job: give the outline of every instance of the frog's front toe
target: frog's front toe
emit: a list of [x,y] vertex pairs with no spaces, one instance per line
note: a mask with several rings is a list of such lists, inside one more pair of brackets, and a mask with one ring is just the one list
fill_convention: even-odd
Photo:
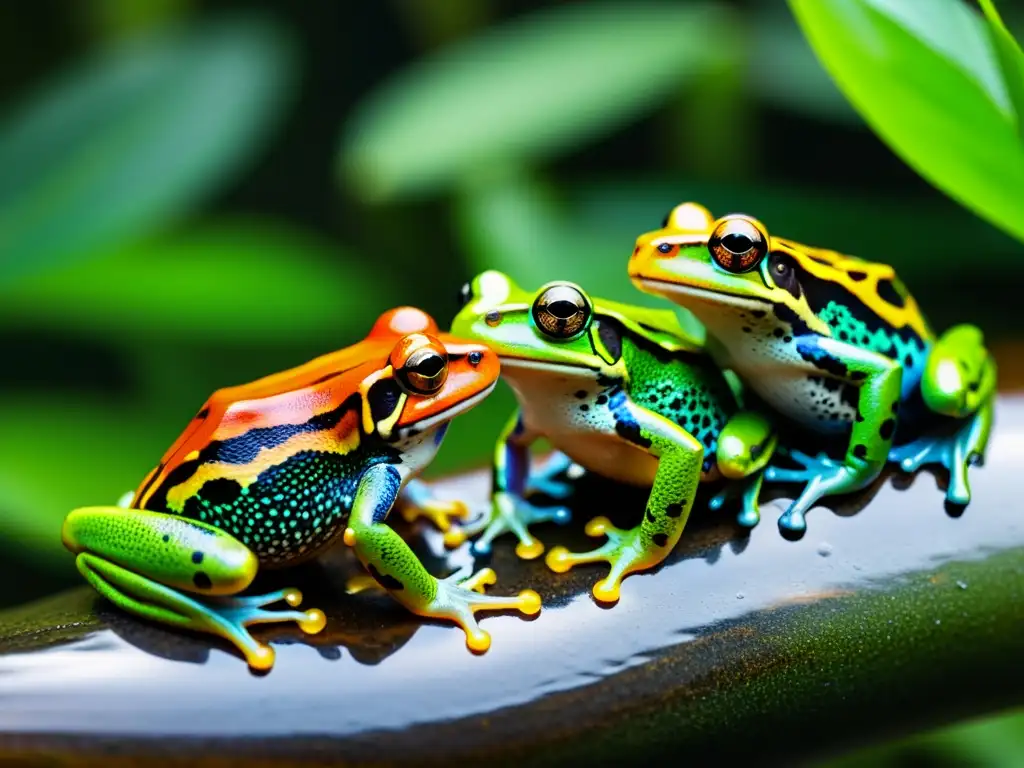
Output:
[[457,546],[467,539],[477,537],[470,546],[474,555],[481,556],[490,554],[493,542],[497,537],[512,532],[517,538],[516,553],[521,559],[532,560],[540,556],[545,550],[544,544],[530,533],[529,527],[536,524],[551,522],[561,525],[571,520],[571,513],[566,507],[560,506],[543,507],[511,494],[496,494],[490,510],[476,523],[454,529],[445,539],[447,546]]
[[485,587],[496,583],[496,577],[493,570],[486,568],[468,577],[458,574],[437,581],[436,595],[427,606],[416,612],[428,617],[449,619],[459,625],[465,631],[467,647],[473,652],[482,653],[487,651],[491,644],[490,634],[481,628],[475,617],[476,613],[482,611],[503,611],[514,610],[528,616],[536,615],[541,609],[541,598],[534,590],[523,590],[518,595],[510,597],[491,596],[484,594]]

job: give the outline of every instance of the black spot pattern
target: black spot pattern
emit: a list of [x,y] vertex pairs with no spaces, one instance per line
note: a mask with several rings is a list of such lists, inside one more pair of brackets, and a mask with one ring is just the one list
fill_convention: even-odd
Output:
[[667,534],[663,533],[657,533],[652,536],[652,540],[655,545],[659,547],[665,547],[668,542],[668,538]]
[[382,574],[372,563],[368,565],[368,570],[372,578],[379,584],[386,589],[394,591],[400,591],[404,589],[404,584],[395,577],[389,574]]
[[212,586],[212,582],[208,575],[202,571],[197,571],[193,577],[193,583],[198,589],[209,590]]

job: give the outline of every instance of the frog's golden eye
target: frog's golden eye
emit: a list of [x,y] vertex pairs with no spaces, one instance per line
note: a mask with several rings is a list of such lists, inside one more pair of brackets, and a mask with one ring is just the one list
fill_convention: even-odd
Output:
[[748,272],[756,267],[768,250],[768,236],[755,222],[744,216],[737,215],[723,218],[715,228],[708,242],[708,249],[716,264],[726,271],[737,274]]
[[448,370],[448,359],[446,351],[439,341],[424,334],[411,334],[398,343],[392,354],[391,363],[400,385],[413,394],[428,395],[438,392],[446,381]]
[[533,304],[533,317],[538,328],[547,335],[553,338],[563,340],[577,335],[586,328],[591,316],[591,306],[585,295],[577,287],[567,284],[556,284],[543,291]]

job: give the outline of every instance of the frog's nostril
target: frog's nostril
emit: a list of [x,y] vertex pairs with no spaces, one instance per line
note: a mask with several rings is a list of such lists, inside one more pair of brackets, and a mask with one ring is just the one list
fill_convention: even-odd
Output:
[[474,351],[469,353],[468,358],[468,362],[473,366],[477,366],[481,362],[483,357],[483,353],[479,351]]

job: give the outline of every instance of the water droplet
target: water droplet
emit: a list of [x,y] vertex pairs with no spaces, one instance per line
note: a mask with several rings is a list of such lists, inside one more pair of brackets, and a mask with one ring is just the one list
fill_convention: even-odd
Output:
[[967,583],[961,580],[956,580],[956,584],[959,588],[964,590],[967,589],[968,585]]
[[740,592],[739,591],[736,595],[736,599],[741,600],[745,598],[745,597],[744,593]]
[[833,550],[832,546],[826,542],[821,542],[818,547],[817,552],[821,557],[827,557],[831,555]]
[[936,625],[940,625],[941,624],[941,620],[940,619],[936,619],[935,622]]

